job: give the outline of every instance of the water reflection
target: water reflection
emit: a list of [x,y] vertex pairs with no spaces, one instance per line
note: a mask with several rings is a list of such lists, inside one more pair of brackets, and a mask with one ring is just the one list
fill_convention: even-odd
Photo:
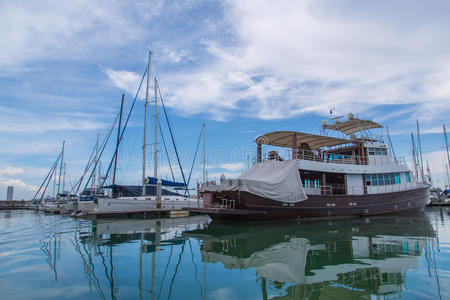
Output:
[[420,255],[424,252],[429,268],[433,268],[434,253],[430,250],[435,237],[434,231],[427,217],[423,214],[405,217],[376,217],[368,219],[358,219],[323,222],[311,222],[296,224],[291,222],[279,223],[258,223],[241,225],[213,222],[207,229],[189,232],[188,235],[203,240],[201,251],[203,261],[210,263],[222,263],[226,269],[255,269],[263,299],[283,299],[353,298],[368,297],[372,295],[400,295],[404,284],[405,271],[410,268],[418,268]]
[[[430,295],[441,296],[441,285],[436,260],[440,248],[437,234],[444,226],[433,228],[432,224],[448,226],[448,215],[440,210],[433,210],[427,214],[299,223],[295,221],[258,223],[228,223],[212,222],[205,216],[169,219],[76,220],[62,217],[27,213],[22,221],[17,215],[8,220],[15,220],[11,225],[23,224],[22,239],[17,238],[18,249],[39,232],[43,237],[39,239],[39,252],[50,272],[43,274],[38,267],[25,269],[21,275],[27,284],[19,298],[32,295],[36,298],[57,298],[54,290],[69,291],[75,293],[65,297],[83,298],[120,299],[126,298],[155,299],[271,299],[401,298],[407,292],[420,289],[410,278],[414,270],[422,285],[429,285]],[[21,251],[17,251],[9,257],[21,257],[16,265],[7,263],[7,255],[0,256],[0,268],[6,267],[4,275],[0,274],[0,287],[6,291],[16,291],[13,287],[2,285],[1,281],[11,277],[11,272],[27,260]],[[39,274],[39,278],[47,276],[39,282],[30,283]],[[4,241],[0,235],[0,245]]]
[[[75,249],[81,257],[84,267],[84,272],[91,288],[93,287],[101,298],[107,298],[116,299],[119,293],[127,290],[122,286],[128,286],[130,278],[126,278],[128,272],[124,274],[123,269],[129,269],[128,261],[133,259],[132,253],[125,253],[121,251],[115,252],[114,248],[126,245],[133,245],[138,244],[138,263],[130,268],[132,278],[137,273],[137,287],[140,300],[146,298],[159,299],[163,293],[168,294],[163,297],[169,299],[173,291],[175,281],[185,249],[186,238],[182,236],[182,232],[190,230],[196,230],[204,228],[211,220],[206,216],[193,216],[195,217],[168,219],[145,219],[93,220],[90,232],[75,232],[72,241]],[[169,248],[168,259],[160,259],[159,265],[163,264],[164,270],[162,277],[156,274],[157,262],[157,253],[164,248]],[[173,257],[174,253],[174,247],[181,247],[177,258]],[[100,257],[101,265],[96,265],[92,256]],[[101,283],[99,277],[107,281],[107,292]],[[175,267],[169,270],[169,266],[176,260]],[[147,254],[152,254],[149,262],[146,258]],[[191,241],[188,242],[192,254],[192,248]],[[150,274],[147,273],[149,264],[151,269]],[[136,247],[130,247],[133,253]],[[115,271],[115,265],[120,268]],[[165,292],[162,287],[167,288]]]

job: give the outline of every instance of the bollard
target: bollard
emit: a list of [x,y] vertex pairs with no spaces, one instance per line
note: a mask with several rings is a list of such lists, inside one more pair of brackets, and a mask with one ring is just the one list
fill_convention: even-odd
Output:
[[161,197],[162,187],[162,183],[161,179],[158,179],[157,182],[156,200],[156,207],[157,209],[161,209]]

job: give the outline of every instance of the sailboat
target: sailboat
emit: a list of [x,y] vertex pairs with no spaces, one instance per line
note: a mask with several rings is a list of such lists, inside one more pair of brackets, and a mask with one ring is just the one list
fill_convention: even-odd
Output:
[[186,183],[158,179],[158,160],[157,156],[158,106],[158,84],[155,77],[155,87],[154,112],[155,116],[154,149],[154,172],[153,177],[146,176],[146,158],[147,138],[147,126],[149,98],[150,69],[152,52],[149,50],[149,55],[147,69],[147,78],[145,108],[144,133],[143,145],[142,149],[143,153],[142,170],[142,186],[119,185],[115,184],[104,187],[112,190],[112,197],[102,196],[98,197],[97,204],[94,210],[95,214],[108,213],[120,213],[141,212],[150,211],[156,209],[179,209],[189,207],[202,207],[202,199],[194,199],[187,196],[187,193],[181,194],[181,190],[187,192],[187,187]]

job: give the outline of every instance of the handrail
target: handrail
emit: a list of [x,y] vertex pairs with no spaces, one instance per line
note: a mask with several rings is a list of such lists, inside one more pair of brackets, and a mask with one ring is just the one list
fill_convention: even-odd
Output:
[[[405,157],[398,157],[395,159],[389,156],[366,156],[362,157],[358,156],[343,155],[339,154],[324,152],[318,153],[308,150],[298,149],[296,155],[292,156],[291,151],[286,151],[286,156],[295,159],[327,163],[357,165],[407,165]],[[267,155],[263,155],[264,159],[262,160],[268,160]],[[257,160],[253,159],[253,164],[255,164]]]
[[[311,191],[317,191],[317,194],[326,195],[361,195],[365,194],[364,190],[364,186],[352,187],[346,187],[342,183],[337,185],[316,185],[311,187],[303,186],[307,193],[309,189],[310,194],[315,194]],[[419,188],[425,187],[428,185],[418,182],[411,182],[405,183],[386,185],[376,186],[366,186],[367,194],[376,194],[394,192],[405,191],[414,189]],[[345,194],[346,188],[347,190]]]

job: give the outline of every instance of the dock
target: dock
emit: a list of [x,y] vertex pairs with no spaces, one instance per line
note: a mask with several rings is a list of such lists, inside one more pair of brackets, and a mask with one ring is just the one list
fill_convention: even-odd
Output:
[[0,200],[0,210],[19,209],[27,209],[27,205],[28,201],[22,200],[8,201],[4,200]]
[[190,215],[190,212],[182,209],[176,209],[164,208],[158,209],[154,208],[156,209],[151,209],[143,211],[142,210],[128,211],[110,211],[106,212],[90,211],[77,214],[76,216],[81,217],[96,217],[100,218],[105,217],[126,217],[130,218],[137,217],[143,218],[166,217],[176,218],[177,217],[185,217]]

